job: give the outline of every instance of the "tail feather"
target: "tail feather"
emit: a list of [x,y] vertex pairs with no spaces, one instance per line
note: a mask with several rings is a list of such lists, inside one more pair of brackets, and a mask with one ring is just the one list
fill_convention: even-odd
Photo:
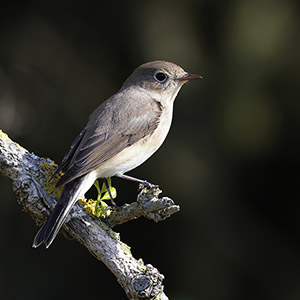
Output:
[[47,221],[40,229],[36,235],[33,242],[33,247],[35,248],[39,246],[44,243],[47,249],[49,247],[58,233],[64,222],[67,216],[79,197],[87,191],[82,191],[83,178],[81,177],[65,185],[64,189],[60,198],[54,209],[49,217]]

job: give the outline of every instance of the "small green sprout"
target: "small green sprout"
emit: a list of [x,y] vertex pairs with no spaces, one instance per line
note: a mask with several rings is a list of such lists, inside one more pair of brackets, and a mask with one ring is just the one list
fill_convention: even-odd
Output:
[[107,188],[105,183],[103,183],[101,189],[100,188],[98,180],[97,179],[94,183],[95,188],[96,187],[98,193],[97,200],[90,199],[86,201],[82,200],[84,199],[79,199],[79,203],[82,204],[88,213],[98,218],[101,217],[107,217],[111,214],[111,210],[108,209],[108,205],[104,202],[107,200],[111,200],[110,195],[111,193],[112,198],[115,199],[117,195],[116,189],[115,188],[111,186],[111,178],[107,179],[108,184],[108,188]]

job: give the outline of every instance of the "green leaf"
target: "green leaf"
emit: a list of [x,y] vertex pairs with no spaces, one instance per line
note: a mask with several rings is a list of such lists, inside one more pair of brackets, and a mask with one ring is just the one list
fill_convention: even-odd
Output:
[[108,206],[104,201],[100,200],[98,200],[95,205],[95,215],[98,219],[101,216],[106,216],[107,214],[107,210]]
[[[112,187],[110,189],[111,194],[113,199],[115,199],[117,195],[116,189]],[[101,198],[101,200],[111,200],[110,197],[108,190]]]
[[99,182],[97,179],[94,183],[98,193],[97,200],[95,206],[95,215],[98,219],[101,216],[107,216],[108,214],[107,210],[108,206],[104,201],[109,200],[111,200],[108,190],[109,190],[113,199],[117,198],[117,193],[115,188],[111,186],[111,178],[107,178],[108,188],[104,182],[102,185],[100,190]]
[[103,182],[101,189],[101,193],[105,193],[107,190],[106,184],[104,183]]
[[102,192],[101,191],[99,185],[99,181],[97,180],[95,180],[94,185],[96,188],[98,193],[97,200],[100,200]]
[[98,219],[100,217],[101,211],[101,205],[100,204],[101,200],[97,200],[96,204],[95,205],[95,215]]
[[109,176],[107,179],[109,189],[110,188],[112,187],[111,184],[111,178]]

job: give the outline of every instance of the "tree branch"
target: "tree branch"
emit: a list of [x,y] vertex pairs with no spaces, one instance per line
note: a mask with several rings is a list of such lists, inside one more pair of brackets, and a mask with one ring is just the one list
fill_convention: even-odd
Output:
[[[149,190],[142,189],[138,196],[137,201],[130,204],[126,204],[113,211],[111,215],[105,220],[99,220],[87,214],[79,204],[75,205],[62,228],[63,233],[83,244],[96,258],[104,263],[116,277],[129,299],[169,299],[164,293],[162,283],[164,276],[150,264],[145,265],[141,260],[136,260],[132,255],[129,247],[120,240],[119,234],[114,232],[110,227],[144,216],[157,222],[166,218],[179,211],[179,206],[175,205],[171,199],[166,197],[158,198],[161,191],[156,187]],[[0,172],[11,180],[13,189],[18,201],[24,209],[39,225],[45,221],[57,202],[61,189],[55,189],[57,178],[50,182],[48,181],[57,165],[49,159],[39,157],[29,152],[18,144],[14,142],[4,133],[0,129]]]

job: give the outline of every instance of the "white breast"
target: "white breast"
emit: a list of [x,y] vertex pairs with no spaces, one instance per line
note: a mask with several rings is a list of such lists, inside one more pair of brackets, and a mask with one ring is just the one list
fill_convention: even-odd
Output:
[[161,146],[167,135],[171,126],[173,105],[170,105],[170,107],[164,107],[160,119],[160,123],[154,131],[151,136],[146,137],[125,149],[104,163],[99,169],[95,170],[98,178],[104,178],[111,177],[117,174],[122,174],[127,172],[135,168],[140,165],[144,162]]

